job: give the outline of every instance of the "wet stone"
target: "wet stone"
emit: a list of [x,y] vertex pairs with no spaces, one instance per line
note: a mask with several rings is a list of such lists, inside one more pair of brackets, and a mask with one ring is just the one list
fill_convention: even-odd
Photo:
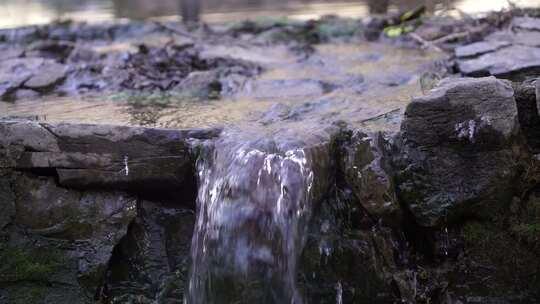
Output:
[[[55,294],[59,292],[66,295],[70,292],[55,290],[60,283],[63,289],[67,284],[72,292],[93,296],[100,281],[103,277],[114,247],[126,233],[128,225],[136,215],[135,198],[120,192],[108,192],[80,191],[58,187],[53,176],[39,176],[27,173],[14,173],[13,193],[17,212],[13,220],[17,225],[8,231],[8,238],[14,241],[8,244],[8,253],[19,250],[30,243],[32,248],[37,248],[51,254],[50,259],[41,263],[52,263],[51,259],[56,261],[54,267],[50,266],[44,270],[35,269],[46,272],[49,276],[38,279],[44,282],[45,293]],[[50,299],[43,303],[55,303]],[[20,233],[19,228],[25,233]],[[79,295],[79,300],[84,297]]]
[[540,77],[536,79],[535,84],[536,101],[536,105],[540,115]]
[[407,107],[397,144],[399,152],[394,161],[398,194],[414,216],[417,222],[423,226],[437,226],[465,215],[472,215],[482,217],[491,217],[512,195],[512,184],[519,171],[519,158],[527,156],[525,147],[520,146],[518,114],[513,90],[509,83],[491,77],[475,79],[471,78],[446,79],[426,96],[414,99]]
[[258,81],[253,82],[252,85],[246,85],[245,93],[260,99],[292,98],[316,96],[319,96],[334,90],[331,84],[315,80],[305,79],[296,79],[294,80],[280,80]]
[[4,228],[7,224],[11,223],[15,214],[15,196],[12,190],[11,185],[11,178],[8,176],[3,176],[8,173],[0,171],[0,209],[3,211],[0,215],[0,230]]
[[391,178],[391,174],[387,173],[389,169],[384,149],[388,144],[383,133],[366,134],[361,132],[354,132],[350,138],[343,145],[340,167],[344,174],[345,181],[352,190],[352,192],[366,211],[374,218],[381,219],[386,223],[390,225],[399,225],[401,211],[394,190],[394,186]]
[[188,276],[189,256],[195,216],[193,211],[168,207],[161,204],[147,201],[141,201],[138,206],[138,215],[132,223],[127,235],[115,248],[103,287],[106,292],[101,297],[114,303],[135,301],[139,303],[142,301],[164,303],[182,303],[184,295],[188,288],[187,283]]
[[361,303],[372,303],[377,304],[392,303],[394,299],[388,280],[390,273],[396,266],[393,256],[395,249],[388,229],[374,226],[365,230],[358,229],[350,220],[350,216],[368,217],[357,213],[350,214],[352,207],[346,197],[341,195],[338,191],[334,198],[326,200],[317,206],[309,227],[306,244],[300,257],[298,279],[304,298],[304,303],[342,303],[346,304]]

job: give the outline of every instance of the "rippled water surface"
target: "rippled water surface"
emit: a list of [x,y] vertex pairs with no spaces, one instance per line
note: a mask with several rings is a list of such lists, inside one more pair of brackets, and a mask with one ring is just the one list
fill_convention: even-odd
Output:
[[[418,78],[423,72],[432,66],[435,61],[442,58],[442,54],[419,50],[405,49],[377,43],[318,45],[315,53],[308,60],[300,61],[284,46],[266,47],[208,46],[207,53],[213,55],[227,55],[260,63],[266,70],[260,76],[246,84],[239,93],[226,99],[195,102],[172,101],[171,105],[143,114],[156,121],[152,126],[186,128],[249,124],[253,128],[275,129],[282,126],[283,121],[276,121],[275,117],[291,116],[295,119],[284,119],[290,127],[305,128],[338,120],[344,120],[358,126],[394,129],[398,127],[402,110],[412,97],[421,94]],[[3,115],[21,117],[33,116],[40,120],[51,122],[74,122],[120,124],[139,124],[133,108],[123,103],[115,102],[112,96],[87,97],[83,99],[72,97],[46,97],[36,100],[20,100],[14,103],[0,102],[0,111]]]

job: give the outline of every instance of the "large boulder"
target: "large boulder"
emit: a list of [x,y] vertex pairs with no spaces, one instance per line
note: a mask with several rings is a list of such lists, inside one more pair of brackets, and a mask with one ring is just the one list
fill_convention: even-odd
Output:
[[394,160],[399,195],[403,202],[410,210],[419,224],[423,226],[431,226],[444,225],[446,221],[458,220],[460,216],[488,216],[511,198],[515,179],[518,175],[520,158],[525,155],[519,134],[518,112],[514,98],[514,91],[509,83],[492,77],[478,79],[470,78],[446,79],[426,96],[415,98],[407,107],[401,130],[401,134],[397,140],[398,152]]

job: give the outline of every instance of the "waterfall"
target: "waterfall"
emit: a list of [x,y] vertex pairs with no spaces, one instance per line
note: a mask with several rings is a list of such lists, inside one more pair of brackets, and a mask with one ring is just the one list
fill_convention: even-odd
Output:
[[239,144],[222,141],[205,144],[197,163],[199,189],[197,203],[197,218],[191,249],[192,263],[186,302],[190,304],[243,303],[303,303],[296,286],[297,261],[305,242],[306,232],[311,212],[314,179],[313,162],[304,148],[281,149],[274,143],[255,142]]

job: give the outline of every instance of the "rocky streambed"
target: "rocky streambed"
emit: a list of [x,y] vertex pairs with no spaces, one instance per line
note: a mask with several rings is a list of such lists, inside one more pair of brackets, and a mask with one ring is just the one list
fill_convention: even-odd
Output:
[[[366,42],[382,31],[381,24],[329,18],[313,23],[264,25],[248,22],[212,32],[199,32],[157,23],[98,28],[69,23],[11,31],[4,35],[6,54],[17,54],[1,62],[6,76],[19,70],[21,77],[1,76],[6,117],[0,120],[0,257],[0,303],[517,303],[537,303],[540,299],[540,211],[538,135],[540,128],[538,83],[530,79],[533,64],[505,64],[509,72],[481,67],[482,73],[471,72],[465,68],[484,61],[519,40],[494,48],[487,35],[497,35],[496,30],[458,43],[454,54],[422,49],[411,40],[382,38],[377,42]],[[506,35],[534,35],[535,18],[510,20],[519,30]],[[114,94],[121,102],[99,100]],[[418,28],[425,48],[426,28]],[[80,123],[95,121],[117,125]]]

